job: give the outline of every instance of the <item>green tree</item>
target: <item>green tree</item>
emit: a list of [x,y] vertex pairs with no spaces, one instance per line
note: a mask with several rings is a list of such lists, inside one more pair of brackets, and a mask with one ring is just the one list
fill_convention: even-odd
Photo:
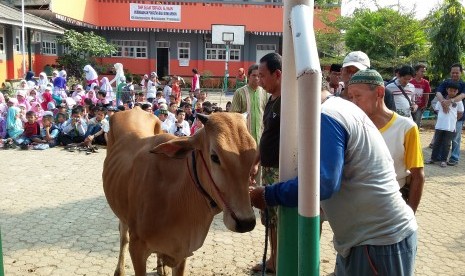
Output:
[[67,49],[64,54],[58,57],[57,62],[59,65],[65,67],[69,76],[74,76],[77,78],[81,78],[83,67],[87,64],[95,64],[95,57],[101,57],[108,56],[115,52],[116,48],[113,44],[109,44],[103,37],[97,35],[92,32],[85,32],[81,33],[74,30],[67,30],[61,38],[57,39],[58,43],[62,45]]
[[403,14],[391,8],[381,8],[375,11],[364,9],[356,10],[353,15],[349,17],[341,18],[338,23],[339,27],[345,30],[345,42],[347,47],[351,50],[361,50],[367,53],[375,67],[392,67],[426,58],[427,50],[427,38],[421,23],[410,13]]
[[443,4],[436,10],[432,12],[425,22],[430,24],[428,34],[431,45],[430,56],[430,74],[434,84],[450,75],[449,74],[451,65],[455,63],[459,62],[463,59],[465,44],[465,10],[459,0],[445,0]]

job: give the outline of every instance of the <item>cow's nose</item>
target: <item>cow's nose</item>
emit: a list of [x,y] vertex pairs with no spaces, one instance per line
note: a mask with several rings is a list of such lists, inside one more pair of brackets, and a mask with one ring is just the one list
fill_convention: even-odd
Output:
[[236,220],[236,232],[241,233],[243,233],[248,232],[253,230],[256,224],[256,220],[255,218],[251,218],[251,219],[240,220]]

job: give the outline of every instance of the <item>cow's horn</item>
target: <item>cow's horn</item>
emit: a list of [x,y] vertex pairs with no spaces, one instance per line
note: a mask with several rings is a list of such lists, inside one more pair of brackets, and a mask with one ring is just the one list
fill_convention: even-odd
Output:
[[209,115],[206,115],[199,113],[196,115],[199,120],[204,124],[206,124],[207,123],[209,119]]

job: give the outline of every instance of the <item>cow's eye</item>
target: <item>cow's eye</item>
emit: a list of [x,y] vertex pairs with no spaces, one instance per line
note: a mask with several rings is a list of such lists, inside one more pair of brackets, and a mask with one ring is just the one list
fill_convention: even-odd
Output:
[[214,154],[211,155],[211,160],[215,163],[220,164],[220,161],[218,155]]

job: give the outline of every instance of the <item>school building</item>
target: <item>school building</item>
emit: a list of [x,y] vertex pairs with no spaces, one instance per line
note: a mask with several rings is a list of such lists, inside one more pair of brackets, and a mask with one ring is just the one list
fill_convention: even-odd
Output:
[[[180,1],[100,0],[24,0],[27,12],[67,29],[74,29],[78,31],[92,31],[116,45],[118,50],[112,56],[98,59],[103,64],[123,63],[125,69],[134,74],[144,74],[154,71],[160,76],[173,75],[190,76],[192,68],[197,68],[203,75],[222,76],[225,70],[226,46],[212,43],[212,25],[218,24],[225,25],[244,26],[244,45],[230,45],[229,71],[233,77],[239,68],[246,68],[257,61],[265,54],[271,52],[281,52],[282,43],[283,5],[281,1],[266,0],[246,1],[198,1],[190,0]],[[32,60],[34,71],[38,74],[46,64],[54,64],[53,59],[62,52],[61,46],[57,45],[54,54],[42,50],[43,42],[35,48],[37,57]],[[332,20],[340,16],[340,0],[335,0],[330,9],[315,8],[314,26],[317,30],[326,28],[319,16]],[[16,7],[21,7],[21,0],[9,0]],[[42,42],[50,36],[41,35]]]
[[33,15],[26,13],[24,19],[25,50],[26,54],[23,58],[22,27],[22,13],[17,9],[0,3],[0,85],[7,79],[24,78],[23,61],[24,59],[26,70],[38,68],[41,64],[54,63],[57,56],[57,45],[55,40],[57,35],[63,35],[64,29],[58,25]]

